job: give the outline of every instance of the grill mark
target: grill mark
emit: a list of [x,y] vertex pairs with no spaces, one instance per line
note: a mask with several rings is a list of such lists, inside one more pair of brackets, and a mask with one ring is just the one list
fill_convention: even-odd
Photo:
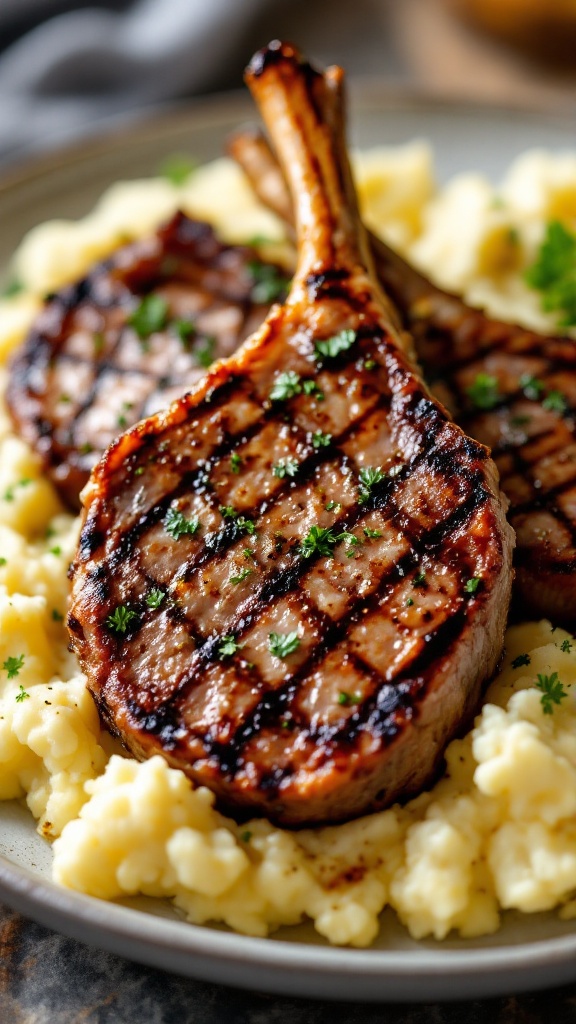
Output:
[[[337,620],[330,619],[317,608],[311,598],[307,597],[307,606],[311,615],[327,622],[326,630],[308,656],[286,683],[273,691],[269,691],[257,670],[252,671],[251,680],[264,694],[251,714],[247,716],[239,731],[227,743],[226,765],[233,763],[230,755],[234,750],[236,771],[242,748],[256,732],[280,716],[293,699],[301,683],[338,643],[342,635],[368,611],[374,610],[391,585],[400,581],[417,566],[421,555],[430,553],[428,544],[421,551],[411,550],[386,571],[372,594],[368,598],[358,597],[347,612]],[[207,639],[192,655],[188,672],[166,703],[174,709],[180,705],[193,685],[196,673],[217,659],[217,647],[221,638],[216,635]],[[251,612],[243,605],[236,623],[226,628],[239,640],[255,622],[262,609],[254,605]],[[294,591],[296,583],[309,566],[303,558],[285,572],[293,586],[282,591],[282,596]],[[375,669],[370,666],[370,674],[373,680],[377,679],[380,690],[393,684],[395,679],[388,681]],[[421,655],[421,665],[431,662],[436,655],[434,646],[429,642],[426,646],[427,656]],[[456,524],[453,529],[457,529],[462,523],[457,509],[446,522],[445,537],[452,532],[448,523],[453,520]],[[211,755],[220,757],[215,747],[207,746],[207,750]],[[138,715],[133,708],[132,713],[140,726],[142,712]],[[438,555],[440,554],[443,537],[438,540]],[[476,505],[474,511],[485,500],[484,496]],[[272,599],[279,594],[272,590]],[[469,603],[462,601],[463,610]],[[201,737],[206,746],[206,737]]]

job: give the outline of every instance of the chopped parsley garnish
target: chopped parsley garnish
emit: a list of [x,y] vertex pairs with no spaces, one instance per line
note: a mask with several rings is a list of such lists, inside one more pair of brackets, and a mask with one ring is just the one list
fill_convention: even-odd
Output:
[[279,374],[274,383],[270,395],[270,401],[285,401],[300,393],[302,389],[300,375],[294,371],[287,371]]
[[542,407],[547,410],[562,413],[566,412],[568,407],[568,403],[564,395],[559,391],[555,390],[551,390],[542,401]]
[[377,539],[382,537],[382,533],[378,530],[374,530],[368,527],[364,527],[363,530],[365,536],[369,539]]
[[419,570],[412,582],[412,587],[418,587],[423,586],[426,582],[426,576],[425,571]]
[[94,450],[92,445],[90,442],[86,442],[79,446],[79,452],[84,455],[91,454]]
[[333,548],[337,541],[337,537],[330,528],[323,528],[313,525],[300,545],[300,552],[304,558],[308,558],[316,554],[328,557],[333,557]]
[[528,425],[531,421],[532,417],[528,415],[515,415],[510,418],[510,425],[514,427],[522,427]]
[[127,323],[131,325],[141,340],[145,340],[153,333],[161,330],[166,326],[168,314],[168,306],[166,300],[160,296],[152,293],[145,297],[128,318]]
[[160,607],[166,596],[165,592],[158,588],[152,588],[146,596],[146,603],[149,608],[156,609]]
[[27,692],[22,684],[19,684],[19,691],[15,697],[16,702],[22,703],[26,699],[30,697],[30,694]]
[[160,174],[175,186],[182,186],[188,179],[197,169],[199,165],[197,160],[183,154],[173,154],[165,159],[160,167]]
[[410,597],[406,599],[405,605],[409,607],[414,605],[414,601],[413,598]]
[[225,658],[232,657],[243,645],[237,643],[236,638],[232,635],[227,635],[222,637],[218,647],[218,655],[220,660],[224,660]]
[[512,661],[511,666],[514,669],[530,665],[531,661],[530,655],[526,653],[523,653],[519,655]]
[[550,675],[538,674],[537,678],[536,687],[542,692],[541,701],[544,714],[552,714],[554,709],[552,705],[560,705],[562,700],[566,698],[568,694],[558,676],[557,671]]
[[330,501],[326,504],[325,509],[327,511],[337,511],[341,508],[341,504],[337,502],[333,501]]
[[478,589],[479,585],[482,579],[478,577],[472,577],[465,583],[464,590],[467,594],[475,594]]
[[219,511],[224,518],[233,520],[235,525],[238,530],[245,532],[250,535],[254,535],[256,531],[256,527],[252,520],[248,519],[239,513],[231,506],[220,506]]
[[0,557],[0,567],[2,567],[6,565],[7,563],[7,559],[4,557]]
[[321,448],[329,446],[332,440],[332,435],[318,430],[312,434],[312,442],[313,448],[317,450]]
[[523,374],[519,380],[519,385],[526,398],[536,401],[539,400],[542,394],[545,390],[545,385],[531,374]]
[[106,626],[117,634],[125,634],[131,623],[135,621],[138,617],[136,612],[125,605],[119,605],[106,619]]
[[23,654],[19,656],[9,656],[4,662],[2,667],[7,673],[8,679],[12,679],[18,676],[20,669],[24,666],[25,657]]
[[171,507],[168,511],[164,521],[165,530],[176,540],[180,539],[183,535],[194,535],[200,527],[200,522],[197,516],[187,519],[179,509]]
[[271,401],[286,401],[299,394],[314,395],[320,400],[324,399],[324,394],[315,381],[310,379],[302,381],[300,375],[294,371],[286,371],[279,374],[274,383],[269,396]]
[[55,546],[49,549],[49,553],[57,557],[61,556],[62,552],[62,550],[60,546]]
[[244,548],[243,550],[243,554],[245,559],[249,560],[249,559],[254,561],[256,560],[255,553],[252,549],[248,548]]
[[317,358],[334,358],[341,353],[350,349],[356,340],[357,336],[356,332],[351,329],[346,329],[341,331],[336,335],[324,340],[316,341],[314,345],[314,356]]
[[529,287],[541,292],[541,306],[545,312],[556,312],[560,314],[559,325],[564,326],[572,326],[576,324],[576,236],[561,223],[555,220],[548,223],[545,235],[534,263],[525,271],[524,278]]
[[303,382],[302,387],[303,393],[307,395],[312,395],[317,397],[318,401],[323,401],[325,398],[325,394],[314,380],[308,379]]
[[21,293],[24,289],[24,284],[15,277],[6,284],[1,293],[1,298],[9,298]]
[[564,639],[560,646],[561,651],[565,653],[570,653],[572,649],[572,643],[569,639]]
[[70,395],[66,393],[61,393],[58,398],[58,401],[63,404],[69,404],[72,400]]
[[278,478],[283,478],[287,476],[294,477],[298,471],[299,465],[296,459],[289,457],[281,458],[273,467],[273,475]]
[[494,376],[484,373],[478,373],[472,384],[466,389],[466,393],[472,405],[477,409],[485,411],[493,409],[498,403],[501,397],[498,389],[498,380]]
[[251,261],[248,266],[253,282],[250,297],[253,302],[265,304],[274,302],[286,293],[291,280],[276,266],[256,261]]
[[216,344],[216,338],[212,336],[206,336],[204,340],[200,343],[195,345],[192,353],[194,358],[198,365],[205,369],[209,368],[214,361],[214,352]]
[[238,453],[234,452],[230,457],[230,467],[233,474],[239,474],[243,463],[243,459]]
[[386,474],[379,468],[371,467],[363,467],[359,473],[359,494],[358,503],[363,504],[368,500],[374,487],[385,479]]
[[344,691],[340,691],[338,698],[338,704],[347,707],[357,705],[362,702],[362,696],[359,694],[355,694]]
[[233,585],[237,585],[244,581],[245,579],[253,573],[253,570],[248,568],[244,568],[236,575],[229,577],[229,582]]
[[6,502],[13,502],[15,497],[14,492],[16,488],[22,488],[27,486],[32,483],[31,479],[27,478],[23,478],[5,490],[3,497]]
[[354,556],[357,547],[364,542],[354,534],[348,531],[345,531],[337,535],[336,542],[343,542],[347,544],[346,554],[349,558]]
[[245,843],[249,843],[252,837],[252,833],[248,830],[247,830],[243,832],[242,832],[240,836],[241,841]]
[[182,342],[188,348],[191,339],[195,337],[197,331],[196,324],[192,321],[188,319],[178,319],[172,321],[171,326]]
[[138,466],[134,471],[134,476],[139,476],[143,475],[144,471],[144,467],[142,466]]
[[363,365],[365,369],[369,371],[375,368],[377,364],[375,360],[370,358],[366,359],[365,358]]
[[273,632],[269,634],[269,650],[272,655],[280,659],[284,659],[297,650],[300,645],[297,631],[293,631],[286,634],[281,634]]
[[52,620],[56,622],[62,622],[64,617],[63,615],[58,609],[54,608],[51,613]]

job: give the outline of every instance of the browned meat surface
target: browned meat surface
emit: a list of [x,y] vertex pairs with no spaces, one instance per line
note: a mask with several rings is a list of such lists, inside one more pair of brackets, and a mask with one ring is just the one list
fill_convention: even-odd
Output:
[[69,627],[72,641],[104,719],[138,758],[160,753],[196,781],[213,788],[223,806],[290,825],[345,820],[419,791],[435,773],[447,741],[469,720],[500,655],[510,593],[512,535],[501,504],[495,467],[484,447],[468,438],[429,394],[403,354],[371,273],[341,140],[322,119],[327,96],[341,91],[342,72],[336,67],[319,76],[286,45],[274,44],[254,57],[247,77],[282,159],[297,209],[299,253],[297,272],[285,306],[275,306],[259,331],[235,356],[213,368],[193,392],[121,436],[96,467],[84,497],[84,522],[75,562]]
[[253,248],[222,245],[209,225],[178,214],[152,238],[120,248],[110,259],[96,266],[84,279],[50,297],[11,366],[7,399],[17,429],[41,455],[48,470],[69,506],[79,507],[79,493],[107,445],[123,430],[182,395],[200,379],[213,360],[229,355],[263,320],[273,294],[286,284],[278,268],[261,264]]
[[[433,285],[373,235],[369,238],[379,279],[397,307],[405,327],[413,337],[416,354],[428,384],[468,434],[490,447],[500,473],[501,485],[510,502],[509,519],[518,536],[515,552],[517,610],[576,627],[576,344],[568,338],[544,336],[516,325],[495,321]],[[289,198],[279,168],[263,136],[257,132],[240,133],[231,141],[230,150],[248,175],[260,197],[284,218],[292,216]]]

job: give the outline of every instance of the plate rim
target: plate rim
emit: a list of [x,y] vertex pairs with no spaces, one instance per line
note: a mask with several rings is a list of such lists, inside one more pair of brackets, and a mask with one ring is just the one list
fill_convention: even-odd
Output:
[[[576,978],[576,933],[489,948],[422,947],[417,950],[358,949],[316,945],[274,938],[258,938],[153,915],[136,909],[69,890],[0,855],[0,898],[5,904],[60,932],[139,962],[198,978],[281,994],[367,1001],[416,1001],[484,997],[510,992],[515,985],[520,990],[541,989]],[[64,167],[80,166],[102,154],[125,147],[128,142],[168,136],[180,126],[217,126],[219,121],[229,123],[231,117],[254,119],[255,113],[248,94],[237,90],[142,110],[75,143],[60,145],[47,153],[36,154],[6,168],[0,176],[0,198]],[[499,102],[455,97],[450,94],[393,86],[384,78],[350,79],[351,107],[405,110],[472,111],[550,120],[567,129],[567,149],[571,133],[576,125],[576,112],[558,106]],[[364,991],[351,991],[351,981],[364,983]],[[142,928],[143,913],[155,933]],[[230,975],[223,979],[221,971],[230,969]]]

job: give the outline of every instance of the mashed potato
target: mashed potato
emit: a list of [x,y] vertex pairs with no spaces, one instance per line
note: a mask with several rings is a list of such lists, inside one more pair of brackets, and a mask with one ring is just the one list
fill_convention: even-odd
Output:
[[[0,426],[0,799],[25,799],[43,835],[54,839],[54,878],[62,884],[105,899],[139,893],[170,898],[192,922],[221,921],[242,932],[258,936],[309,917],[330,943],[366,946],[376,937],[382,908],[392,906],[413,937],[477,936],[497,930],[502,910],[512,907],[528,913],[558,907],[564,916],[576,916],[576,655],[570,635],[545,622],[519,625],[508,630],[505,661],[470,734],[447,748],[445,773],[433,789],[407,804],[340,826],[290,833],[261,820],[240,826],[215,810],[213,796],[157,757],[141,764],[127,757],[101,728],[83,677],[68,650],[63,620],[68,588],[66,572],[76,542],[78,522],[64,511],[29,448],[12,434],[4,412]],[[518,274],[533,258],[548,219],[556,216],[572,227],[576,221],[576,156],[525,155],[511,168],[498,192],[479,175],[461,175],[438,192],[428,147],[418,144],[356,155],[355,166],[366,221],[443,284],[499,315],[546,330],[554,327]],[[3,363],[30,323],[43,293],[75,278],[125,239],[145,235],[178,206],[213,221],[225,237],[236,242],[260,235],[276,258],[291,258],[281,224],[256,204],[237,170],[225,159],[199,170],[182,188],[161,180],[119,184],[107,192],[94,212],[78,223],[52,222],[30,232],[15,257],[15,270],[26,291],[0,303],[0,359]]]

